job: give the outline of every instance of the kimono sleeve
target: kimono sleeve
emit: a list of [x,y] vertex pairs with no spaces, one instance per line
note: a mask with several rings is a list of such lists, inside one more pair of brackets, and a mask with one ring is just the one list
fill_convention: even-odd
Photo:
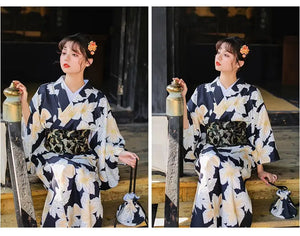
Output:
[[185,155],[184,160],[187,162],[192,162],[196,160],[199,155],[198,151],[202,148],[196,148],[200,145],[201,147],[201,140],[203,140],[201,129],[201,125],[203,124],[204,114],[206,114],[207,110],[204,105],[198,106],[198,87],[194,92],[190,100],[188,101],[187,106],[187,114],[189,125],[188,129],[184,129],[183,134],[183,144],[185,151]]
[[111,188],[117,186],[119,180],[118,157],[120,153],[124,150],[125,145],[125,141],[121,135],[113,115],[106,97],[102,97],[100,101],[99,105],[103,112],[97,125],[97,142],[94,149],[98,157],[97,166],[99,173],[99,177],[101,181],[101,190],[106,190]]
[[280,159],[278,153],[275,143],[274,135],[271,126],[267,111],[261,94],[258,88],[254,94],[254,98],[255,104],[253,110],[252,120],[252,124],[253,136],[251,142],[253,147],[252,156],[254,160],[255,164],[262,164],[271,162],[276,161]]
[[25,156],[25,160],[27,164],[27,168],[28,172],[32,174],[36,173],[35,167],[38,166],[40,161],[36,158],[36,154],[42,152],[41,147],[43,143],[44,136],[43,127],[41,123],[40,116],[40,112],[39,112],[41,104],[41,89],[39,88],[37,92],[33,96],[29,106],[30,111],[30,115],[26,126],[22,116],[21,126],[22,128],[22,133],[23,145]]

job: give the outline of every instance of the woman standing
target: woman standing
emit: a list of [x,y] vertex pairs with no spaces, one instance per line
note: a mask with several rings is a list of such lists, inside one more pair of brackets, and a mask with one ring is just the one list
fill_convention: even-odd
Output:
[[259,90],[255,87],[246,83],[241,79],[237,78],[237,72],[245,63],[249,50],[248,46],[238,37],[232,37],[221,40],[216,43],[215,69],[221,73],[213,82],[199,85],[186,105],[185,98],[187,91],[187,86],[182,79],[175,78],[183,88],[183,96],[185,105],[184,120],[184,146],[186,150],[186,161],[195,161],[195,168],[199,175],[199,179],[192,212],[191,227],[250,227],[252,222],[252,208],[251,201],[245,187],[245,180],[251,176],[251,169],[256,167],[259,178],[268,185],[268,181],[273,183],[278,179],[276,175],[264,171],[262,164],[278,160],[279,158],[275,143],[266,108]]
[[117,186],[119,178],[118,163],[122,162],[134,167],[138,156],[133,153],[124,150],[125,142],[119,131],[107,100],[104,94],[93,87],[88,80],[84,80],[84,72],[86,68],[92,65],[94,55],[97,49],[96,43],[80,33],[63,38],[58,45],[61,52],[60,59],[60,66],[65,75],[61,76],[57,81],[41,85],[33,97],[29,107],[27,100],[27,94],[26,87],[18,81],[14,81],[15,85],[21,92],[21,97],[23,124],[25,129],[24,140],[24,148],[27,158],[28,168],[31,172],[35,172],[42,181],[48,192],[44,207],[41,223],[43,227],[100,227],[102,223],[103,211],[101,201],[100,190],[105,190]]

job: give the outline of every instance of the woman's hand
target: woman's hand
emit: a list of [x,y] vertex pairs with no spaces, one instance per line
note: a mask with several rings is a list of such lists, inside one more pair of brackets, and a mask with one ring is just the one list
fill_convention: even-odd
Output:
[[28,93],[26,88],[20,81],[14,80],[13,82],[15,86],[19,91],[21,96],[20,99],[21,99],[21,103],[22,105],[27,103]]
[[26,87],[20,82],[15,80],[13,82],[16,88],[19,89],[20,94],[20,98],[22,110],[22,114],[25,125],[27,125],[30,114],[30,112],[29,105],[27,101],[28,95]]
[[188,89],[186,83],[181,79],[177,78],[173,78],[173,80],[177,82],[183,89],[181,93],[181,94],[183,98],[183,129],[188,129],[189,125],[189,122],[187,116],[187,111],[186,96]]
[[139,157],[134,153],[127,151],[122,151],[119,155],[119,162],[126,164],[132,167],[133,168],[135,168],[136,163],[136,159],[139,160]]
[[183,89],[181,93],[182,97],[184,97],[185,99],[188,89],[186,83],[181,79],[177,78],[173,78],[174,81],[178,81],[177,82]]
[[264,171],[262,165],[258,165],[257,172],[259,179],[260,179],[265,183],[267,184],[265,185],[269,185],[269,183],[267,182],[275,183],[277,179],[277,175]]

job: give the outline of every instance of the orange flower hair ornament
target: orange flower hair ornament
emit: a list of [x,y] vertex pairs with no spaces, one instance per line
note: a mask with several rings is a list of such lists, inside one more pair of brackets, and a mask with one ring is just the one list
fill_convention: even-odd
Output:
[[240,54],[241,53],[243,58],[245,58],[249,52],[250,51],[247,45],[243,45],[240,50]]
[[91,55],[94,55],[97,48],[96,42],[92,41],[90,41],[88,45],[88,50],[89,50]]

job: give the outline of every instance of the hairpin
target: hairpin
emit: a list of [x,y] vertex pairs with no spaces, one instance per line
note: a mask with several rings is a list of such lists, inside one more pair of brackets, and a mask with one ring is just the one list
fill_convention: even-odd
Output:
[[241,53],[243,58],[245,58],[249,52],[250,51],[247,45],[243,45],[240,50],[240,54]]
[[88,50],[89,50],[91,55],[94,55],[97,48],[96,42],[92,41],[90,41],[88,45]]

